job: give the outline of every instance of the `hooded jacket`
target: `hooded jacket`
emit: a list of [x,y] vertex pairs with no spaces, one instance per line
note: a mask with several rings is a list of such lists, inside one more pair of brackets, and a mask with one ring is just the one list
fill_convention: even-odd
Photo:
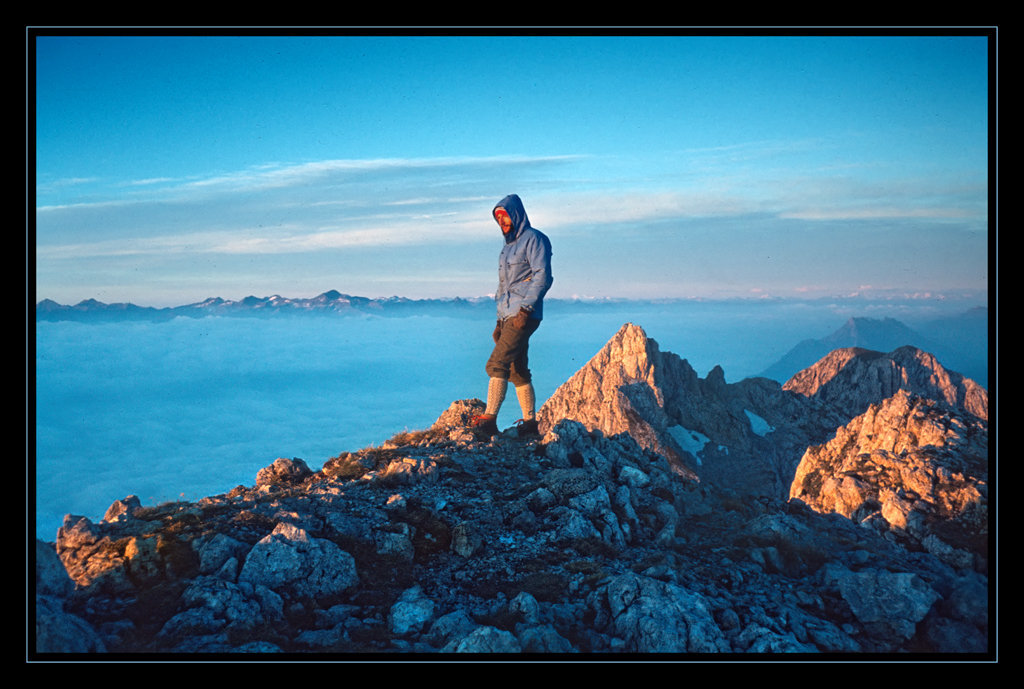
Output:
[[549,239],[541,232],[531,226],[525,210],[519,197],[513,194],[502,199],[492,210],[492,218],[499,207],[505,209],[512,221],[512,230],[504,235],[505,243],[499,257],[499,280],[496,296],[498,320],[514,316],[525,306],[531,313],[530,318],[539,320],[543,318],[543,299],[553,283],[551,267],[551,247]]

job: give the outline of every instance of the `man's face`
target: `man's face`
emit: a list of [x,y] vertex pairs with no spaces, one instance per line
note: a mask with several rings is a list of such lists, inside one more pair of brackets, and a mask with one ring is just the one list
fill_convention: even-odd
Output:
[[512,222],[510,217],[504,209],[499,208],[495,212],[495,217],[503,233],[508,234],[512,228]]

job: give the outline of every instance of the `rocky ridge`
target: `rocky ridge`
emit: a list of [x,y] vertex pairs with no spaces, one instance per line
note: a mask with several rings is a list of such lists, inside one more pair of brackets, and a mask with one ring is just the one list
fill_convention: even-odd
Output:
[[988,379],[988,315],[986,307],[976,307],[958,315],[941,318],[919,324],[918,330],[892,318],[851,317],[844,325],[825,337],[801,341],[775,363],[764,370],[760,375],[784,382],[839,349],[858,348],[884,352],[893,351],[910,343],[935,355],[948,366],[952,366],[984,386]]
[[275,295],[263,297],[250,296],[237,300],[212,297],[196,303],[170,307],[141,306],[130,303],[106,303],[93,299],[87,299],[72,305],[59,303],[46,298],[36,304],[35,317],[37,321],[165,321],[180,317],[199,318],[210,316],[267,317],[305,315],[369,314],[374,315],[403,315],[415,310],[418,314],[434,310],[444,313],[472,312],[477,308],[494,304],[490,299],[426,299],[416,300],[400,297],[374,298],[345,294],[335,290],[329,290],[311,298],[298,298]]
[[819,512],[833,512],[903,538],[957,566],[984,569],[988,553],[988,425],[979,418],[962,414],[943,402],[922,397],[900,390],[894,396],[872,406],[845,426],[828,443],[808,448],[797,468],[789,494]]
[[833,351],[814,365],[796,374],[784,384],[783,389],[818,399],[848,415],[857,415],[870,405],[891,397],[899,391],[912,391],[930,398],[941,400],[956,408],[982,419],[988,419],[988,393],[983,387],[959,374],[943,368],[933,355],[910,346],[903,346],[888,354],[859,348],[846,348]]
[[[851,414],[808,388],[801,392],[759,378],[728,385],[718,370],[701,380],[683,359],[659,349],[640,327],[627,325],[541,408],[543,436],[523,442],[510,433],[482,443],[466,431],[467,420],[484,406],[479,400],[458,400],[425,431],[401,434],[376,447],[340,454],[314,472],[300,459],[280,459],[258,473],[255,485],[198,501],[145,507],[132,497],[115,502],[100,523],[68,514],[54,544],[36,543],[36,649],[39,653],[182,654],[353,655],[471,653],[585,657],[597,654],[848,654],[931,653],[986,654],[989,648],[988,555],[977,547],[987,534],[987,421],[945,402],[905,391]],[[867,453],[878,469],[855,471],[862,502],[828,500],[852,476],[848,463]],[[837,368],[812,380],[843,380]]]

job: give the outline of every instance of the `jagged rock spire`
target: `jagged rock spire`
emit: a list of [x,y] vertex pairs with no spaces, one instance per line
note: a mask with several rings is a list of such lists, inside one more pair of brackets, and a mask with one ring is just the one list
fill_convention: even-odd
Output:
[[[627,322],[578,372],[556,390],[538,412],[538,421],[542,434],[563,418],[578,421],[591,430],[598,430],[608,436],[627,432],[643,446],[665,455],[680,467],[691,464],[684,450],[667,431],[675,423],[665,410],[671,397],[697,384],[697,375],[687,362],[673,354],[661,352],[656,341],[648,337],[642,327]],[[662,384],[666,378],[672,381],[669,387]]]

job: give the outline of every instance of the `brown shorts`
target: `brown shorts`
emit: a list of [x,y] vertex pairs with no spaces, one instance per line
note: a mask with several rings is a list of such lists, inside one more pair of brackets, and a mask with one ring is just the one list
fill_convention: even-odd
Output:
[[535,319],[528,319],[526,326],[520,330],[513,325],[513,319],[509,318],[499,323],[500,334],[485,368],[490,377],[509,380],[517,387],[531,382],[532,378],[528,366],[528,350],[529,338],[537,329],[542,321]]

